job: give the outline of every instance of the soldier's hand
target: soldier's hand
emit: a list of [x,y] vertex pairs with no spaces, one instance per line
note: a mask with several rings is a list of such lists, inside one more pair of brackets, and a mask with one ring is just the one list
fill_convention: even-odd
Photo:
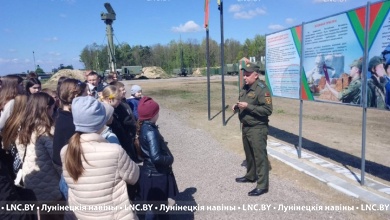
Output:
[[247,102],[237,102],[237,105],[239,109],[243,109],[247,108],[248,104]]
[[234,112],[239,109],[237,104],[234,104],[232,107],[232,111]]

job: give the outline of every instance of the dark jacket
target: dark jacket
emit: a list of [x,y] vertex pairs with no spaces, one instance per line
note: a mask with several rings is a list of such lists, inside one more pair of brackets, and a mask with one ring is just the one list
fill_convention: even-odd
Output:
[[21,188],[15,186],[13,179],[10,174],[12,174],[11,168],[10,170],[9,164],[6,164],[5,160],[8,160],[4,157],[6,157],[5,151],[0,148],[0,207],[2,207],[0,210],[0,219],[16,220],[33,219],[33,216],[29,216],[27,212],[12,212],[2,208],[8,205],[8,206],[22,204],[23,208],[25,202],[32,203],[27,201],[36,201],[36,197],[34,200],[34,195],[28,190]]
[[135,137],[136,129],[136,121],[134,117],[133,113],[129,105],[127,104],[125,99],[121,101],[121,102],[114,110],[114,117],[116,117],[118,119],[122,126],[129,135],[133,138]]
[[[14,176],[10,176],[13,174],[12,167],[12,159],[9,153],[8,155],[5,150],[1,149],[0,150],[0,201],[15,201],[19,199],[19,196],[17,192],[13,182]],[[2,205],[4,204],[3,202]]]
[[138,118],[138,106],[140,99],[138,98],[129,98],[131,99],[127,99],[126,101],[128,105],[129,105],[132,110],[134,117],[137,122]]
[[133,161],[137,163],[140,162],[137,156],[137,154],[134,145],[134,139],[130,134],[125,128],[121,122],[121,118],[114,111],[113,120],[111,124],[109,126],[114,134],[116,135],[122,147]]
[[153,175],[166,174],[172,173],[172,169],[171,165],[173,164],[174,158],[169,149],[166,142],[165,142],[156,125],[150,121],[144,121],[141,126],[139,140],[142,151],[142,155],[144,159],[143,166],[143,170]]
[[58,116],[55,122],[55,128],[53,138],[53,156],[52,154],[53,162],[57,165],[62,166],[60,155],[61,150],[64,146],[68,144],[69,139],[75,134],[75,126],[73,123],[73,118],[72,113],[68,111],[64,111],[61,109],[59,109],[58,114]]

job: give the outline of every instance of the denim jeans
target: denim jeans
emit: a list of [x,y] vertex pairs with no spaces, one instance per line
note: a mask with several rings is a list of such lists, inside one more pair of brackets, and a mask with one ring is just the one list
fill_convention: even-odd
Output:
[[65,199],[66,201],[68,198],[68,187],[67,183],[66,183],[64,178],[62,174],[60,179],[59,186],[60,191]]

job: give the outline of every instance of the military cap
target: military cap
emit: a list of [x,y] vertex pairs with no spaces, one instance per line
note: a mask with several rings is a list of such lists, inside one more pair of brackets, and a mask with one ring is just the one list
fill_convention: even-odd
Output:
[[368,71],[372,71],[370,70],[380,64],[383,64],[383,60],[382,58],[378,56],[375,56],[371,58],[368,65]]
[[247,63],[241,67],[241,70],[243,70],[247,72],[258,72],[260,71],[260,67],[254,63],[249,62]]
[[351,69],[352,67],[356,67],[360,70],[362,70],[362,58],[360,58],[355,60],[350,64]]

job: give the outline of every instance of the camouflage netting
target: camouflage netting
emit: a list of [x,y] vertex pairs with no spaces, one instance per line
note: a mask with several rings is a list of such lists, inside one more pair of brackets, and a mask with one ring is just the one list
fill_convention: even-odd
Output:
[[73,78],[77,79],[81,81],[84,81],[84,71],[80,70],[73,70],[67,69],[64,69],[60,70],[51,77],[48,81],[44,83],[43,87],[46,88],[56,86],[59,78],[63,76],[70,77],[68,78]]
[[192,75],[195,76],[202,76],[202,69],[204,70],[205,68],[197,68],[193,71]]
[[170,75],[165,72],[161,67],[151,66],[153,67],[145,67],[142,69],[143,73],[141,75],[137,75],[136,78],[145,77],[149,79],[163,79],[170,78]]

